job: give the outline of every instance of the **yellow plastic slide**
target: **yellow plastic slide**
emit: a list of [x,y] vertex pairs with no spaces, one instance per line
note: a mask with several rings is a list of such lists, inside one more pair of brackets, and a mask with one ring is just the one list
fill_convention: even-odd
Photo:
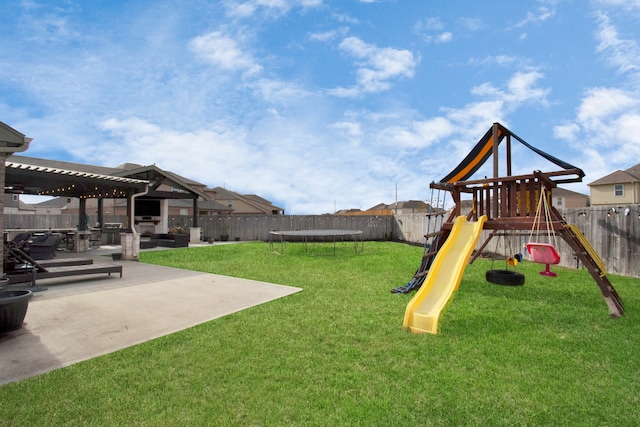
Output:
[[459,216],[455,220],[449,236],[437,254],[422,285],[408,305],[406,309],[404,320],[404,326],[414,333],[437,333],[439,316],[447,303],[458,288],[466,266],[477,243],[487,216],[481,216],[477,222],[468,222],[465,216]]

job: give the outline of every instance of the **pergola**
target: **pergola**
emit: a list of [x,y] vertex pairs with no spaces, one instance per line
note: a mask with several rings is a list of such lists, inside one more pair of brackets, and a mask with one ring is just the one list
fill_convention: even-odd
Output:
[[143,193],[149,184],[146,180],[79,171],[53,167],[28,164],[10,159],[5,161],[5,192],[58,197],[71,197],[79,199],[79,212],[78,231],[85,231],[87,227],[84,219],[86,212],[86,199],[95,198],[99,200],[106,198],[125,198],[129,199],[136,194]]
[[[87,232],[86,213],[86,200],[97,199],[98,207],[98,221],[102,224],[102,200],[107,199],[127,199],[127,218],[128,232],[135,235],[134,204],[136,199],[193,199],[193,227],[197,227],[198,199],[209,200],[208,196],[189,181],[175,174],[163,170],[154,165],[124,169],[103,167],[12,155],[27,150],[31,139],[0,121],[0,180],[4,181],[5,193],[10,193],[75,198],[79,199],[79,212],[78,229],[79,233]],[[134,238],[130,245],[129,251],[137,257]],[[161,191],[161,185],[171,186],[172,191]],[[4,232],[4,218],[0,216],[0,226]],[[4,203],[0,207],[0,215],[2,215]]]
[[[134,223],[132,206],[134,199],[188,199],[193,200],[194,213],[193,224],[197,228],[197,207],[198,199],[210,199],[207,195],[178,175],[165,171],[154,165],[127,169],[110,168],[18,156],[12,156],[5,161],[6,169],[5,192],[58,197],[73,197],[79,200],[80,218],[84,218],[86,201],[93,198],[98,200],[98,222],[102,223],[102,200],[107,199],[127,199],[127,213],[129,226]],[[170,186],[172,191],[160,190],[161,185]],[[78,224],[84,224],[83,220]]]

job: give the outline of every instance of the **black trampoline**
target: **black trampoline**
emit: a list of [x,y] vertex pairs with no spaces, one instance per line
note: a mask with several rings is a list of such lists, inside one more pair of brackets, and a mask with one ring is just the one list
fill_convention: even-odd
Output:
[[283,254],[287,242],[297,241],[302,242],[306,252],[308,252],[310,242],[333,243],[333,255],[336,255],[336,246],[337,242],[353,242],[355,252],[363,252],[363,231],[357,230],[315,229],[317,230],[296,230],[270,231],[270,246],[273,251],[274,237],[279,238],[281,249],[280,253]]

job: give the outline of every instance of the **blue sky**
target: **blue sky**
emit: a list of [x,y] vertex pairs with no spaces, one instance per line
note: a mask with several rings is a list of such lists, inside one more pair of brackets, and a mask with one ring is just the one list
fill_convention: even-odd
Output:
[[[416,0],[181,0],[4,1],[0,18],[0,120],[35,139],[25,155],[109,166],[128,162],[157,165],[208,185],[263,196],[290,213],[319,214],[347,208],[368,208],[382,202],[399,200],[430,199],[429,183],[441,179],[457,165],[496,120],[529,143],[586,171],[584,182],[567,188],[588,194],[587,184],[615,170],[640,163],[640,0],[438,1]],[[514,174],[558,168],[518,147],[514,151]]]

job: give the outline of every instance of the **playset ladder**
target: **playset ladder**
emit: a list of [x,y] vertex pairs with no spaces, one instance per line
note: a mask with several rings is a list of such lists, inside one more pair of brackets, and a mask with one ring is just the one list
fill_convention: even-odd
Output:
[[565,224],[564,229],[560,231],[560,235],[569,245],[591,275],[600,289],[603,296],[608,306],[611,317],[621,317],[624,313],[624,309],[622,301],[611,283],[606,276],[606,270],[603,262],[581,231],[575,224]]

